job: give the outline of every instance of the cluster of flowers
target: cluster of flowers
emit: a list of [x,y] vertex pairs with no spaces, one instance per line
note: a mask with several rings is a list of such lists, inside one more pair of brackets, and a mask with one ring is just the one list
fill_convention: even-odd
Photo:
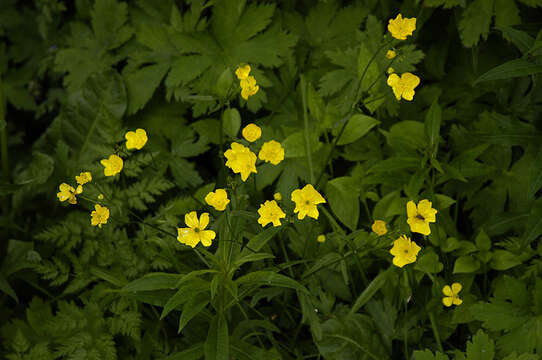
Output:
[[251,68],[248,64],[242,65],[244,66],[239,66],[235,73],[240,82],[241,91],[241,95],[243,99],[248,100],[248,97],[254,95],[258,92],[259,88],[254,77],[254,76],[249,75]]
[[[428,199],[423,199],[417,205],[412,201],[407,202],[407,222],[412,232],[419,233],[426,236],[431,233],[430,224],[436,221],[436,216],[437,210],[432,208],[432,204]],[[401,268],[406,265],[415,262],[418,254],[421,249],[415,242],[405,235],[402,235],[394,241],[393,246],[390,250],[390,254],[394,256],[393,260],[393,264]],[[445,306],[449,307],[452,305],[460,305],[463,301],[457,296],[463,287],[460,283],[453,283],[451,286],[447,285],[441,290],[445,296],[442,301]],[[371,228],[377,235],[382,236],[388,232],[385,221],[380,220],[375,220]]]
[[[420,84],[420,78],[409,72],[404,72],[401,76],[397,75],[392,67],[389,67],[387,71],[389,75],[387,83],[392,89],[397,100],[406,99],[404,100],[412,101],[415,93],[414,89]],[[414,32],[416,28],[416,18],[403,18],[401,14],[400,14],[394,19],[389,19],[388,30],[395,39],[404,40]],[[396,57],[397,53],[393,50],[388,50],[386,53],[386,58],[392,60]]]
[[[59,191],[56,195],[61,202],[68,200],[69,204],[76,204],[77,200],[76,195],[83,194],[83,185],[92,181],[92,173],[88,172],[81,172],[80,175],[75,177],[78,186],[74,189],[70,184],[62,183],[59,187]],[[125,135],[127,149],[135,149],[140,150],[146,143],[148,139],[145,130],[141,129],[134,131],[128,131]],[[115,154],[111,154],[108,159],[103,159],[99,162],[104,166],[104,176],[114,176],[122,171],[123,165],[123,161],[121,157]],[[95,208],[91,213],[91,225],[101,228],[103,224],[106,224],[110,216],[110,212],[108,208],[99,204],[95,204]],[[98,197],[99,200],[104,199],[101,193]]]

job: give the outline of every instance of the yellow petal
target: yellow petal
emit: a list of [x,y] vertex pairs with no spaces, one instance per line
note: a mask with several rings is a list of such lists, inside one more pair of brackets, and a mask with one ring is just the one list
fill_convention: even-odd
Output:
[[444,297],[442,300],[443,304],[448,307],[452,306],[453,298],[451,297]]
[[449,285],[445,285],[442,290],[443,294],[449,297],[452,297],[453,295],[453,293],[451,287]]
[[399,80],[399,76],[396,74],[394,73],[390,75],[387,80],[387,84],[392,87],[393,87],[397,84]]
[[216,233],[214,231],[210,230],[205,230],[200,232],[200,239],[203,245],[206,246],[210,246],[212,242],[212,240],[216,237]]
[[200,230],[202,230],[206,228],[209,223],[209,213],[206,212],[201,214],[199,222],[199,226]]
[[451,289],[454,295],[457,295],[462,289],[462,285],[459,283],[453,283],[451,287]]
[[408,218],[412,218],[416,216],[417,214],[417,209],[416,204],[412,201],[408,201],[407,204],[407,214]]
[[401,268],[409,262],[406,262],[404,258],[397,256],[396,255],[393,259],[393,264]]
[[192,211],[192,212],[185,214],[185,222],[187,226],[193,229],[199,227],[199,222],[198,220],[196,211]]
[[461,305],[463,301],[459,298],[458,297],[454,297],[453,302],[454,305]]

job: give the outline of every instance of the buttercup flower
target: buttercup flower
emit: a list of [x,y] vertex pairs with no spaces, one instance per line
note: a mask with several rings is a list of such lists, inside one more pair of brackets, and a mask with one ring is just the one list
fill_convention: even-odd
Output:
[[320,243],[324,243],[326,240],[326,236],[323,234],[319,235],[318,234],[317,241]]
[[258,155],[259,159],[264,161],[269,162],[274,165],[278,165],[284,158],[284,149],[280,143],[274,140],[269,141],[264,143],[261,148]]
[[260,127],[254,124],[250,124],[246,126],[245,126],[242,131],[242,135],[247,141],[252,142],[256,141],[257,140],[261,137],[262,131]]
[[416,18],[402,18],[402,14],[398,14],[395,19],[389,19],[388,30],[394,38],[401,40],[406,40],[406,37],[411,35],[416,28]]
[[241,92],[241,96],[246,100],[248,100],[248,97],[254,95],[258,92],[259,88],[259,87],[256,83],[254,76],[248,76],[247,78],[240,81],[240,85],[242,90]]
[[282,196],[280,192],[278,192],[273,195],[273,196],[276,201],[280,201],[282,200]]
[[431,231],[429,223],[436,221],[436,216],[437,210],[432,208],[432,203],[426,199],[419,201],[418,206],[412,201],[407,202],[407,217],[408,215],[407,223],[409,224],[411,231],[425,235],[429,235]]
[[451,286],[447,285],[443,287],[442,291],[445,296],[442,300],[443,304],[448,307],[452,306],[452,304],[455,305],[460,305],[462,304],[462,300],[458,297],[458,293],[461,291],[462,287],[463,286],[459,283],[453,283]]
[[395,58],[396,56],[396,52],[393,50],[388,50],[386,53],[386,58],[390,60]]
[[134,149],[140,150],[146,143],[148,139],[146,132],[144,129],[138,128],[135,132],[133,131],[128,131],[125,135],[126,141],[126,145],[127,149]]
[[114,154],[111,154],[108,159],[103,159],[99,162],[104,166],[104,175],[107,176],[113,176],[117,174],[122,170],[123,166],[123,159],[118,156]]
[[65,183],[63,183],[59,186],[59,190],[60,190],[57,194],[58,199],[62,202],[67,200],[71,204],[75,204],[77,203],[76,196],[76,190],[71,186]]
[[406,99],[404,100],[412,101],[415,94],[414,89],[418,86],[420,82],[420,78],[413,74],[406,72],[401,75],[401,77],[394,73],[390,74],[387,80],[387,84],[391,87],[395,96],[397,100]]
[[404,235],[401,236],[401,237],[395,240],[392,248],[389,253],[394,256],[393,260],[393,264],[401,268],[405,265],[416,261],[417,255],[421,248],[414,242]]
[[296,205],[293,213],[298,213],[298,219],[303,220],[307,215],[318,220],[319,213],[317,208],[317,204],[325,203],[326,201],[314,188],[311,184],[307,184],[303,189],[298,189],[294,190],[291,194],[291,199]]
[[92,181],[92,176],[90,172],[81,172],[79,176],[75,176],[76,181],[79,185],[83,185],[91,181]]
[[193,248],[200,242],[205,246],[210,246],[213,240],[216,236],[215,232],[211,230],[205,230],[205,229],[209,223],[209,213],[202,213],[198,221],[198,219],[196,211],[193,211],[185,215],[185,222],[188,227],[186,228],[178,228],[178,241],[189,246]]
[[93,226],[97,226],[101,228],[103,224],[106,224],[110,214],[109,210],[107,207],[99,205],[100,204],[95,204],[95,210],[91,212],[91,225]]
[[223,189],[216,189],[215,192],[210,192],[206,195],[205,200],[206,203],[214,208],[219,211],[224,211],[227,205],[230,201],[227,196],[227,192]]
[[372,231],[376,233],[377,235],[381,236],[387,233],[388,231],[386,226],[386,222],[381,220],[375,220],[371,227]]
[[236,75],[239,80],[243,80],[247,78],[248,77],[251,70],[251,68],[247,63],[246,65],[240,66],[239,66],[235,72]]
[[250,173],[257,173],[255,164],[257,159],[256,155],[252,152],[246,147],[239,143],[233,142],[231,145],[231,149],[228,149],[224,154],[227,160],[225,165],[230,168],[231,168],[234,173],[240,173],[243,181],[245,181],[249,177]]
[[395,71],[393,67],[389,67],[387,70],[387,73],[390,74],[394,73]]
[[260,224],[264,227],[269,223],[273,223],[273,226],[277,227],[281,225],[280,219],[285,218],[286,215],[278,205],[275,200],[269,201],[269,200],[262,204],[258,210],[259,217],[258,222]]

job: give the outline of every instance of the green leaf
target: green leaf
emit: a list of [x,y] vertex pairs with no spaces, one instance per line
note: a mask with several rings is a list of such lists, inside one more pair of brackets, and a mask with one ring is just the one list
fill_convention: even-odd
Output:
[[[359,139],[365,135],[374,127],[381,122],[371,117],[366,115],[360,114],[356,114],[351,117],[348,121],[339,141],[338,140],[337,145],[343,145],[351,143]],[[332,131],[334,136],[337,136],[341,126],[336,126]]]
[[165,304],[160,318],[162,319],[165,317],[173,310],[184,304],[193,297],[197,295],[198,293],[205,292],[210,290],[210,283],[206,281],[202,280],[198,278],[193,278],[182,285],[176,293],[171,297],[169,299],[166,304]]
[[14,300],[18,303],[18,298],[14,290],[9,283],[2,273],[0,273],[0,291],[3,292],[8,295]]
[[479,250],[483,250],[487,251],[490,250],[491,246],[491,241],[487,234],[485,233],[483,229],[482,228],[475,239],[475,241],[476,245]]
[[223,118],[223,127],[224,133],[228,135],[233,138],[235,138],[240,129],[241,125],[241,118],[239,113],[236,108],[229,108],[224,111]]
[[179,324],[178,333],[180,333],[187,323],[197,315],[204,309],[205,309],[209,302],[209,295],[205,293],[200,293],[195,295],[195,296],[185,303],[180,317]]
[[[306,156],[305,144],[304,131],[298,131],[288,136],[282,143],[282,145],[285,151],[285,158],[303,157]],[[317,151],[321,147],[321,143],[318,139],[318,135],[314,132],[309,135],[310,148],[313,153]]]
[[245,256],[254,252],[258,252],[281,230],[279,227],[272,227],[268,228],[254,236],[250,239],[241,253],[240,256]]
[[413,157],[392,157],[385,160],[379,161],[368,170],[369,173],[388,172],[399,170],[408,169],[416,169],[420,168],[421,163],[419,158]]
[[529,181],[528,196],[533,198],[535,195],[542,186],[542,148],[540,148],[537,153],[536,157],[531,166],[529,177]]
[[516,25],[521,23],[521,19],[519,15],[519,10],[514,0],[495,0],[495,27],[502,27]]
[[329,181],[326,185],[326,197],[334,214],[336,215],[338,219],[352,230],[356,230],[359,217],[360,209],[359,192],[359,188],[354,177],[339,177]]
[[493,0],[473,0],[464,11],[461,19],[459,23],[460,36],[463,43],[466,47],[471,47],[477,44],[481,37],[485,40],[488,36],[493,13]]
[[525,246],[529,244],[536,239],[542,234],[542,198],[540,198],[535,201],[533,206],[531,209],[527,222],[527,226],[522,238],[522,242]]
[[467,342],[467,350],[466,352],[467,356],[467,360],[493,360],[495,353],[495,348],[493,340],[490,339],[488,335],[481,330],[477,330],[479,331],[473,337],[472,342]]
[[305,287],[289,277],[270,271],[256,271],[240,277],[234,281],[239,285],[259,285],[257,286],[265,285],[279,287],[289,288],[303,292],[308,293],[307,289]]
[[454,274],[459,273],[470,273],[474,272],[478,270],[480,266],[480,262],[469,255],[464,255],[456,259],[454,266],[453,272]]
[[356,312],[366,304],[376,293],[376,292],[382,288],[388,279],[388,275],[391,268],[379,273],[369,284],[363,291],[358,298],[357,298],[350,311],[350,315]]
[[200,360],[204,355],[204,347],[203,343],[199,343],[194,345],[188,349],[171,355],[164,359],[165,360]]
[[426,115],[425,120],[425,133],[429,142],[429,146],[434,154],[437,150],[440,137],[440,127],[442,115],[441,109],[436,99],[432,104]]
[[205,357],[206,360],[229,360],[229,346],[228,325],[226,319],[221,314],[217,314],[211,322],[204,347]]
[[128,98],[128,103],[127,114],[133,114],[143,108],[145,104],[149,101],[165,75],[169,69],[169,64],[156,64],[154,65],[146,66],[131,72],[123,74],[125,81]]
[[532,62],[526,59],[516,59],[507,62],[496,67],[490,70],[482,75],[475,81],[473,85],[481,82],[488,81],[506,79],[527,76],[537,74],[542,72],[542,65]]
[[439,260],[439,258],[437,254],[433,252],[427,252],[421,256],[419,260],[416,262],[415,269],[428,273],[434,274],[438,273],[442,270],[444,266]]
[[501,27],[495,27],[503,33],[503,37],[511,41],[521,52],[523,54],[527,53],[534,43],[534,38],[531,37],[527,32],[519,30],[509,26],[505,26]]
[[448,356],[439,352],[436,352],[434,356],[433,354],[430,350],[426,349],[427,350],[419,351],[421,350],[416,350],[413,352],[414,360],[449,360]]
[[217,93],[219,97],[225,99],[227,96],[228,92],[232,86],[233,80],[233,76],[231,71],[230,68],[226,68],[222,73],[218,79],[216,87],[217,89]]
[[492,269],[502,271],[504,271],[521,264],[522,263],[521,258],[506,250],[495,250],[491,259],[490,265]]
[[163,289],[175,289],[179,280],[184,276],[180,274],[175,274],[163,273],[159,272],[157,273],[150,273],[125,285],[122,289],[123,292],[128,292],[149,291]]

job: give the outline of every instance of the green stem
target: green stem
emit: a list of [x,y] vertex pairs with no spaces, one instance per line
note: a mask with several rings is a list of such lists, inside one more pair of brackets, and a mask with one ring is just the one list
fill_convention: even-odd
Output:
[[8,152],[7,135],[6,107],[6,101],[3,90],[3,82],[0,76],[0,132],[1,154],[2,169],[4,176],[4,180],[9,183],[10,177]]
[[430,312],[429,315],[429,320],[430,318],[431,325],[435,339],[437,343],[438,348],[441,353],[444,353],[443,347],[441,342],[437,326],[436,325],[435,317],[433,312]]
[[[307,156],[310,175],[311,183],[314,184],[315,180],[312,161],[312,155],[310,143],[309,130],[309,125],[307,109],[306,89],[306,85],[304,75],[301,75],[300,85],[301,89],[304,121],[304,130],[306,150]],[[324,167],[325,170],[325,164]]]

